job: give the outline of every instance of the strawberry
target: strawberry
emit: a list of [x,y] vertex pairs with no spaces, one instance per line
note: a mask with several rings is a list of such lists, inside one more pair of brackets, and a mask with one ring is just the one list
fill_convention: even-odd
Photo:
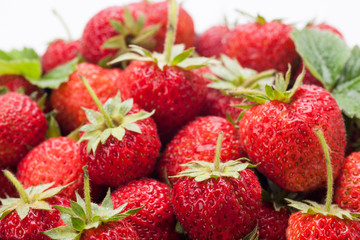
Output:
[[160,148],[160,141],[157,132],[155,123],[150,117],[153,113],[146,112],[142,110],[130,99],[122,102],[119,94],[109,100],[102,106],[95,93],[85,79],[81,77],[84,84],[97,106],[100,112],[84,108],[90,123],[80,128],[80,130],[83,134],[80,139],[80,156],[84,165],[88,165],[91,178],[95,183],[115,187],[134,179],[146,176],[152,173]]
[[[217,137],[220,132],[224,132],[224,138],[221,151],[221,160],[226,161],[244,156],[244,153],[242,152],[236,128],[227,120],[223,118],[214,116],[208,116],[199,118],[191,122],[178,132],[178,133],[167,146],[157,166],[157,171],[160,179],[165,180],[165,174],[168,176],[174,176],[186,168],[181,165],[191,161],[194,159],[199,159],[210,162],[213,161],[215,154]],[[175,182],[176,179],[170,178],[170,181]]]
[[53,183],[53,187],[55,187],[72,183],[72,184],[61,192],[60,195],[67,198],[75,199],[75,190],[82,190],[83,182],[82,183],[83,178],[82,163],[80,157],[80,151],[79,147],[74,140],[71,140],[65,137],[58,137],[56,138],[50,138],[49,140],[45,141],[36,147],[27,154],[18,165],[17,177],[22,184],[26,187],[35,186],[39,184],[49,183]]
[[90,229],[85,231],[81,236],[81,240],[96,240],[100,239],[103,240],[111,240],[115,239],[120,240],[135,240],[139,239],[139,238],[135,230],[125,221],[119,221],[117,222],[112,222],[108,223],[105,225],[101,225],[95,229]]
[[44,114],[38,106],[36,102],[29,97],[23,94],[12,92],[10,92],[0,96],[0,166],[14,166],[26,155],[30,148],[34,147],[44,140],[47,124]]
[[11,91],[15,92],[20,89],[22,88],[23,89],[25,94],[29,95],[33,92],[37,91],[38,89],[37,87],[33,85],[29,82],[23,77],[19,75],[5,74],[7,75],[1,75],[0,78],[0,87],[3,86],[7,88]]
[[360,212],[360,195],[359,191],[360,187],[360,152],[354,152],[348,156],[345,160],[345,164],[339,176],[335,185],[335,193],[334,198],[335,202],[342,208],[347,209],[353,212]]
[[171,197],[175,213],[181,225],[188,234],[190,239],[239,239],[245,237],[256,226],[256,222],[259,212],[261,196],[261,188],[256,176],[253,171],[246,169],[249,166],[253,166],[248,163],[243,163],[239,160],[231,160],[225,163],[220,163],[220,153],[222,137],[222,132],[219,135],[214,163],[210,163],[205,161],[195,161],[185,164],[188,168],[175,177],[181,177],[175,183],[171,192]]
[[242,66],[260,71],[271,69],[275,69],[281,72],[285,73],[289,64],[293,64],[296,60],[298,56],[296,52],[294,44],[290,37],[290,32],[292,31],[292,27],[279,21],[274,21],[268,22],[263,18],[259,16],[256,22],[240,25],[234,28],[226,37],[223,44],[224,53],[230,57],[236,57]]
[[54,41],[50,43],[45,52],[42,56],[41,59],[43,73],[45,73],[49,72],[55,68],[73,59],[78,56],[80,48],[80,42],[78,41],[71,41],[67,42],[61,39]]
[[65,134],[70,132],[77,128],[82,124],[86,122],[86,117],[82,107],[93,109],[96,109],[96,105],[92,100],[90,95],[86,91],[80,79],[79,74],[87,78],[90,84],[94,89],[103,104],[108,98],[115,96],[118,90],[115,86],[121,77],[121,70],[117,69],[108,70],[89,63],[80,63],[77,68],[77,70],[70,75],[68,81],[61,84],[59,88],[53,91],[50,97],[50,102],[52,106],[57,113],[56,118]]
[[314,131],[321,128],[331,150],[334,178],[338,176],[344,162],[345,138],[345,129],[341,112],[334,98],[324,89],[316,86],[308,85],[300,86],[303,75],[299,76],[293,88],[287,91],[291,70],[289,69],[285,81],[281,74],[277,76],[275,87],[265,86],[266,93],[250,91],[241,91],[241,93],[256,94],[251,99],[260,103],[250,108],[244,115],[239,124],[239,132],[241,144],[251,160],[255,163],[260,164],[257,169],[276,184],[289,191],[296,192],[306,192],[326,186],[326,175],[325,158],[319,141]]
[[147,239],[159,240],[166,239],[177,239],[178,237],[175,230],[176,219],[173,210],[170,198],[170,188],[165,184],[152,179],[146,179],[134,180],[120,187],[110,195],[115,208],[127,202],[129,203],[124,210],[145,206],[142,210],[126,219],[136,231],[140,239],[146,240]]
[[8,171],[4,171],[4,173],[7,177],[14,185],[19,192],[20,198],[13,198],[1,199],[2,205],[0,209],[0,239],[4,240],[27,239],[34,239],[44,240],[50,239],[41,232],[56,227],[63,225],[63,221],[60,217],[59,211],[54,208],[53,205],[59,205],[64,206],[69,205],[69,201],[55,195],[61,191],[64,187],[60,187],[49,189],[52,184],[40,185],[25,190],[19,181]]
[[196,51],[198,52],[200,56],[209,57],[210,57],[214,56],[218,58],[223,52],[223,39],[225,38],[226,34],[230,32],[230,30],[228,26],[224,25],[216,25],[218,26],[213,26],[208,29],[204,32],[197,38],[196,45]]

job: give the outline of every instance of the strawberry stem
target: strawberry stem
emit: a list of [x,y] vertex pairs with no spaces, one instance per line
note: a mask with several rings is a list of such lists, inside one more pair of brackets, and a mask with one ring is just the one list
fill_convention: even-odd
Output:
[[221,148],[223,137],[223,132],[220,132],[217,140],[216,150],[215,154],[214,163],[214,167],[215,171],[219,171],[220,169],[220,156]]
[[166,35],[164,51],[165,57],[165,61],[170,64],[171,58],[171,50],[175,40],[175,36],[177,23],[178,7],[176,0],[170,0],[168,6],[168,16],[167,31]]
[[327,185],[327,191],[325,207],[326,211],[330,212],[330,207],[332,203],[333,191],[333,179],[332,166],[329,152],[329,148],[327,144],[322,131],[318,129],[315,131],[321,143],[324,153],[326,161],[327,174],[328,178]]
[[99,110],[103,115],[105,119],[106,123],[109,128],[113,128],[115,127],[110,117],[107,113],[103,107],[103,106],[93,90],[87,81],[83,76],[79,75],[83,83],[91,96],[93,100],[97,106]]
[[67,33],[68,41],[72,41],[73,37],[72,39],[71,33],[67,25],[64,20],[58,12],[54,9],[52,10],[54,15],[58,18],[66,32]]
[[90,189],[89,174],[87,169],[87,165],[85,165],[84,167],[83,165],[84,177],[84,195],[85,201],[86,213],[86,217],[87,221],[92,221],[92,217],[91,202]]
[[3,170],[4,175],[8,178],[10,182],[14,185],[18,192],[21,198],[24,202],[24,203],[29,204],[30,202],[29,196],[26,192],[23,186],[18,180],[11,172],[7,170]]

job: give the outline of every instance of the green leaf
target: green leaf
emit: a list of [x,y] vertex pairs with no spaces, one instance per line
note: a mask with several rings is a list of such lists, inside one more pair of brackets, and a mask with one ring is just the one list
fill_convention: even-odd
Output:
[[216,89],[222,89],[224,90],[229,89],[233,89],[237,88],[230,82],[221,81],[217,82],[213,82],[207,85],[207,87],[213,88]]
[[61,135],[60,127],[59,126],[53,115],[51,115],[49,120],[48,121],[48,128],[46,132],[46,139],[58,137],[62,136]]
[[110,196],[111,196],[111,189],[109,188],[105,197],[102,202],[101,206],[105,208],[110,209],[112,210],[113,208],[113,203]]
[[340,85],[346,82],[348,82],[360,76],[360,48],[357,46],[356,46],[352,49],[351,54],[351,55],[346,64],[344,68],[341,76],[339,80],[338,85]]
[[75,214],[81,218],[82,219],[86,219],[86,215],[84,210],[77,202],[71,201],[70,200],[70,204],[71,208]]
[[124,25],[119,21],[114,19],[110,19],[109,21],[111,25],[117,33],[121,34],[125,34]]
[[335,34],[325,31],[321,31],[314,29],[308,29],[306,28],[300,31],[295,29],[291,34],[291,36],[295,43],[297,51],[301,56],[306,66],[312,74],[315,77],[323,83],[327,90],[331,91],[337,83],[343,68],[350,55],[350,50],[343,40]]
[[[116,113],[114,114],[120,114],[120,116],[124,116],[130,111],[133,106],[133,99],[131,98],[126,100],[122,102],[121,101],[121,100],[118,100],[122,103],[121,104],[117,104],[120,106],[116,106],[116,108],[114,112]],[[120,99],[120,95],[119,98]]]
[[106,129],[101,133],[100,138],[102,144],[104,144],[111,134],[111,131],[113,131],[109,128]]
[[126,115],[123,120],[123,124],[132,123],[151,117],[155,112],[155,110],[154,110],[151,112],[143,111],[143,110],[134,114]]
[[351,118],[356,117],[356,118],[360,118],[360,103],[359,105],[360,99],[360,75],[359,77],[354,79],[351,81],[338,85],[332,94],[333,96],[336,100],[340,108],[344,113],[346,115]]
[[195,48],[190,48],[185,51],[179,54],[173,58],[170,64],[171,65],[177,65],[181,62],[188,58],[192,53],[194,49]]
[[69,226],[61,226],[47,231],[41,232],[45,235],[53,239],[59,239],[63,240],[68,239],[66,240],[74,239],[78,234],[74,229]]
[[82,231],[83,230],[85,226],[85,222],[79,218],[73,218],[71,219],[73,228],[78,231]]
[[122,141],[123,138],[125,134],[125,129],[121,127],[119,127],[111,129],[111,135],[113,136],[120,141]]
[[91,109],[83,108],[82,108],[85,112],[86,116],[90,123],[94,124],[98,124],[96,125],[103,123],[105,121],[103,115],[99,112]]
[[126,123],[121,126],[127,130],[141,134],[142,133],[140,127],[135,123]]
[[27,215],[30,209],[29,205],[27,204],[23,205],[21,205],[16,208],[16,211],[21,221],[22,220],[27,216]]
[[126,6],[124,9],[124,21],[126,28],[131,29],[133,29],[135,26],[135,21],[133,16],[129,10],[128,6],[127,8]]
[[75,217],[77,216],[71,208],[67,207],[59,206],[55,205],[54,207],[60,211],[60,212],[71,216],[71,217]]
[[101,49],[118,49],[125,50],[127,46],[126,43],[125,39],[123,35],[117,35],[108,39],[101,45]]

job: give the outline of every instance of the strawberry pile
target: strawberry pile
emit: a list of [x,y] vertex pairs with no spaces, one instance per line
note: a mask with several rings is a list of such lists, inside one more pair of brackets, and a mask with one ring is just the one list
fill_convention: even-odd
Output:
[[103,9],[89,20],[80,40],[53,40],[41,57],[31,48],[0,53],[0,239],[9,240],[21,239],[126,240],[234,239],[293,240],[297,239],[360,240],[360,47],[350,49],[339,31],[329,25],[311,23],[300,29],[280,21],[267,21],[261,16],[254,17],[246,24],[212,26],[202,34],[196,36],[192,17],[173,0],[154,3],[146,1]]

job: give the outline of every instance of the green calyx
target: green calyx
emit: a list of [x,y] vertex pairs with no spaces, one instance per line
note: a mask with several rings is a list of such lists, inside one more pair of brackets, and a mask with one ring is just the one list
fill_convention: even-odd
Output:
[[54,183],[45,184],[34,186],[25,189],[22,185],[10,171],[4,169],[3,174],[9,179],[18,191],[20,198],[10,198],[0,199],[2,205],[0,208],[0,220],[6,217],[10,213],[15,210],[22,221],[28,214],[30,209],[47,210],[51,211],[52,209],[49,203],[44,200],[54,196],[60,192],[72,183],[67,185],[51,188],[54,184]]
[[243,88],[244,89],[263,89],[266,84],[270,84],[274,81],[275,70],[269,70],[259,73],[252,69],[247,68],[243,68],[240,64],[236,59],[232,59],[225,55],[221,55],[221,60],[222,64],[208,66],[213,74],[204,74],[204,78],[205,77],[213,81],[212,83],[208,84],[208,88],[209,87],[222,90],[231,90]]
[[151,112],[142,111],[132,114],[128,114],[133,105],[133,99],[128,99],[122,102],[119,91],[115,98],[109,98],[104,105],[101,104],[95,93],[85,79],[81,76],[80,76],[84,84],[98,107],[100,112],[91,109],[83,108],[90,123],[85,125],[79,129],[85,133],[80,138],[79,142],[85,141],[89,141],[87,145],[87,153],[95,152],[100,142],[104,144],[111,135],[121,142],[127,130],[141,134],[142,133],[140,127],[135,122],[148,118],[154,114],[155,110]]
[[215,155],[214,161],[213,163],[204,161],[192,161],[188,163],[180,165],[188,168],[176,175],[171,177],[177,177],[175,178],[184,177],[189,177],[194,178],[195,181],[199,182],[204,181],[211,178],[215,178],[216,179],[220,177],[224,177],[241,178],[239,173],[247,168],[251,167],[255,167],[258,165],[254,165],[248,162],[242,162],[245,161],[250,161],[246,158],[240,158],[235,160],[231,160],[224,163],[220,162],[220,154],[223,135],[223,132],[221,132],[218,137]]
[[275,85],[269,86],[271,85],[265,85],[265,91],[261,91],[256,89],[239,89],[231,90],[227,91],[228,94],[235,97],[245,97],[249,100],[261,104],[265,103],[269,101],[275,100],[287,103],[289,103],[299,87],[302,85],[302,81],[305,74],[305,70],[298,76],[293,86],[290,90],[287,90],[290,81],[291,69],[290,65],[285,77],[280,73],[276,74],[275,79]]
[[109,188],[106,196],[100,206],[91,202],[89,183],[89,177],[87,169],[87,165],[83,167],[84,173],[84,190],[85,200],[76,192],[76,201],[70,201],[70,207],[55,206],[61,213],[61,217],[66,225],[62,226],[44,232],[42,233],[53,239],[68,240],[79,240],[84,231],[98,227],[109,222],[118,221],[134,214],[142,209],[144,207],[129,210],[124,212],[124,210],[128,203],[126,203],[115,209],[114,208],[110,195],[111,192]]

